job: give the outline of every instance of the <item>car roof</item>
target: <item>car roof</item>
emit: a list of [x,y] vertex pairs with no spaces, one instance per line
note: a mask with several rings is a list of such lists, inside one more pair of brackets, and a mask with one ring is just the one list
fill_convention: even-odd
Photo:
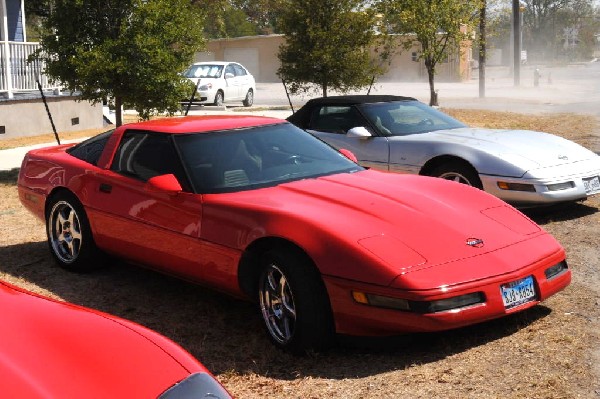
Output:
[[316,98],[309,100],[307,104],[354,104],[375,103],[382,102],[405,101],[416,101],[416,98],[409,97],[390,95],[345,95],[343,96],[332,96]]
[[372,103],[377,103],[401,101],[417,101],[416,98],[390,95],[344,95],[342,96],[332,96],[315,98],[310,100],[296,112],[286,119],[300,128],[307,129],[313,107],[321,105],[354,105]]
[[179,134],[188,133],[200,133],[223,130],[230,130],[284,123],[288,123],[284,120],[270,117],[246,115],[205,115],[203,116],[192,116],[165,118],[128,124],[121,126],[125,130],[129,130],[134,129],[167,133]]

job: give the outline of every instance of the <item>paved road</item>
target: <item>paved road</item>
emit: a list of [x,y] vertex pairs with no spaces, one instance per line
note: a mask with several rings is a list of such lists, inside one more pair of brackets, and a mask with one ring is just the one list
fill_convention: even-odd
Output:
[[[537,87],[534,86],[534,66],[524,66],[521,71],[521,81],[519,86],[515,87],[509,68],[488,68],[486,72],[486,98],[479,98],[479,81],[475,70],[474,78],[466,82],[456,83],[438,82],[435,86],[438,92],[441,107],[487,109],[501,111],[534,113],[565,112],[585,113],[600,117],[600,61],[560,67],[539,67],[541,78]],[[374,84],[370,94],[390,94],[414,97],[424,102],[429,102],[429,85],[425,82],[382,82]],[[258,83],[255,99],[255,106],[288,105],[285,89],[281,83]],[[318,92],[310,95],[290,97],[296,110],[310,98],[319,96]],[[367,90],[357,93],[366,94]]]

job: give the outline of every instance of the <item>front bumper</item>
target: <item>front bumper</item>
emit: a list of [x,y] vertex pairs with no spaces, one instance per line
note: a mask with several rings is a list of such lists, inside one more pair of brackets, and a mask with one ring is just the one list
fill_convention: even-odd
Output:
[[[550,279],[546,279],[545,270],[564,260],[564,251],[558,251],[552,255],[513,272],[456,285],[422,290],[402,290],[359,283],[339,278],[323,276],[329,294],[338,333],[352,335],[381,336],[415,332],[428,332],[448,330],[478,323],[522,311],[538,304],[568,286],[571,280],[571,270],[567,269]],[[485,299],[483,303],[446,311],[431,313],[418,313],[377,307],[358,303],[352,298],[352,292],[356,290],[383,296],[402,298],[414,301],[435,301],[481,291]],[[534,300],[509,309],[505,308],[501,293],[500,286],[528,276],[533,276],[536,295]]]
[[[600,187],[587,192],[583,180],[597,177],[600,181],[600,169],[593,169],[559,177],[551,178],[511,178],[499,176],[480,175],[484,190],[489,193],[500,198],[505,201],[517,206],[526,206],[543,205],[564,202],[569,202],[583,200],[589,196],[599,194]],[[498,186],[500,182],[511,184],[531,185],[535,188],[535,192],[531,191],[509,190],[502,189]],[[565,186],[560,189],[551,189],[559,186]]]

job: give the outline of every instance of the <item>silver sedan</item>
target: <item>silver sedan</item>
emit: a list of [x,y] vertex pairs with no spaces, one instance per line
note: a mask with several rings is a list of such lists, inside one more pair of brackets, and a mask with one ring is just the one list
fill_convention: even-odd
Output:
[[600,193],[600,156],[576,143],[548,133],[520,130],[499,130],[471,128],[441,112],[412,98],[393,96],[338,96],[310,100],[288,120],[338,149],[344,148],[353,152],[363,166],[400,173],[410,173],[444,178],[477,187],[519,207],[523,207],[582,200],[591,195]]

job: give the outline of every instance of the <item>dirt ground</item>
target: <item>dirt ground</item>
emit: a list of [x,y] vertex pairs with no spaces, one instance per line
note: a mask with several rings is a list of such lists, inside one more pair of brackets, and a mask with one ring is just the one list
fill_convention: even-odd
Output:
[[[17,171],[0,172],[0,278],[39,293],[104,311],[138,322],[173,339],[202,361],[235,397],[246,398],[508,398],[600,398],[600,273],[598,269],[600,256],[600,197],[595,197],[583,203],[541,210],[527,211],[528,215],[556,237],[566,249],[574,280],[567,289],[534,308],[513,316],[449,332],[385,338],[363,338],[341,337],[339,347],[327,352],[297,358],[274,349],[263,331],[260,318],[254,306],[166,276],[116,261],[91,274],[73,274],[60,269],[52,262],[46,243],[43,223],[35,219],[19,203],[15,185]],[[597,120],[569,115],[557,116],[553,123],[548,116],[536,117],[509,114],[477,115],[477,111],[461,111],[459,118],[471,124],[485,125],[498,118],[529,128],[548,123],[553,130],[598,151],[600,134]],[[565,125],[564,118],[573,118]]]

